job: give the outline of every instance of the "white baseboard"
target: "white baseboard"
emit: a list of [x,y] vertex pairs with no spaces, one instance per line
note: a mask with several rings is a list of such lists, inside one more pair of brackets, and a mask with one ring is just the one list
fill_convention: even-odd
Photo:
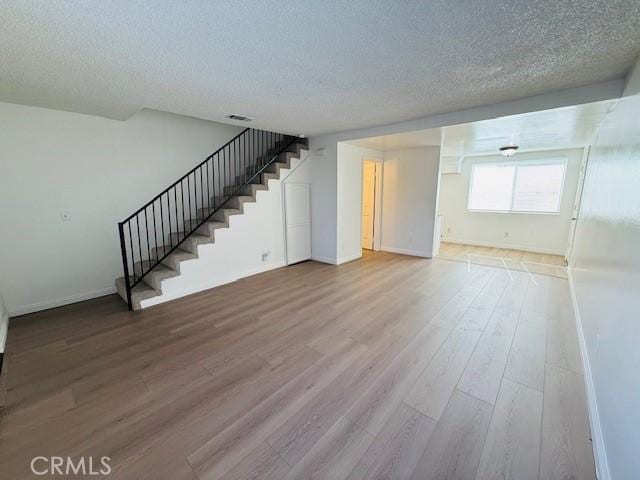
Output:
[[426,258],[432,258],[428,253],[422,251],[398,248],[382,245],[380,250],[388,252],[412,256],[416,256]]
[[336,265],[338,264],[336,259],[334,258],[324,257],[313,255],[312,254],[311,260],[322,263]]
[[344,257],[337,259],[336,264],[337,265],[343,264],[349,262],[362,258],[362,252],[359,252],[359,253]]
[[598,410],[596,394],[583,330],[581,317],[576,295],[572,272],[571,268],[568,268],[568,277],[571,299],[573,306],[579,343],[584,374],[587,402],[596,469],[597,480],[611,480],[602,430]]
[[65,297],[33,303],[16,307],[9,311],[9,316],[14,317],[36,312],[75,303],[100,297],[116,293],[116,286],[76,294]]
[[564,250],[540,248],[520,245],[495,242],[487,242],[472,240],[453,238],[443,236],[441,240],[443,242],[485,247],[518,250],[534,253],[556,255],[564,256],[566,252]]
[[180,290],[175,290],[150,299],[141,301],[141,309],[143,309],[177,299],[206,290],[230,283],[237,281],[244,278],[286,266],[286,263],[284,261],[274,263],[238,273],[235,273],[226,277],[219,277],[211,281],[206,282]]

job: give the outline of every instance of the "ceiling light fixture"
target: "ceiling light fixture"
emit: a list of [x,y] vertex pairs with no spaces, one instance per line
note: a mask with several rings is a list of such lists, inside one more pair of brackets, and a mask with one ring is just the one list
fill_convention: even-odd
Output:
[[500,153],[504,156],[506,157],[510,157],[514,155],[517,151],[519,147],[515,145],[507,145],[509,146],[504,146],[499,149]]

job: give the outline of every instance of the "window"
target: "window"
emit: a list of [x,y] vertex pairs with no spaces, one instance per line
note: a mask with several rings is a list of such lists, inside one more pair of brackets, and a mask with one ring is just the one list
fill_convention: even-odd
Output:
[[498,163],[475,164],[472,168],[468,202],[468,209],[472,211],[483,211],[529,213],[559,213],[561,199],[566,167],[566,159],[552,159],[538,162]]

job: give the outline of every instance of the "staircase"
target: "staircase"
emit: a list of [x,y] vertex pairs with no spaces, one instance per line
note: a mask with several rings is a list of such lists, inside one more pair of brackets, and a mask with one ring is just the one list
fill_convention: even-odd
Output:
[[245,204],[256,201],[257,191],[269,189],[269,179],[280,179],[281,169],[289,169],[292,159],[300,157],[301,150],[306,147],[306,139],[267,131],[247,128],[170,186],[124,220],[118,223],[124,275],[116,280],[117,291],[131,310],[141,309],[141,302],[162,295],[162,281],[180,276],[180,263],[197,259],[199,245],[215,243],[215,235],[217,230],[230,228],[230,217],[243,214]]

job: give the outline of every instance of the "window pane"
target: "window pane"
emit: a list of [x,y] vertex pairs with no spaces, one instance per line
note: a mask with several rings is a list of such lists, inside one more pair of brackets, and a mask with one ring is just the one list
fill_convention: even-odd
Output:
[[517,166],[516,181],[513,210],[524,212],[558,212],[560,203],[561,191],[565,168],[564,162],[556,164]]
[[515,167],[511,165],[504,166],[496,165],[475,165],[472,172],[472,179],[471,190],[469,196],[468,209],[473,210],[510,211],[513,185],[513,179],[515,172]]

